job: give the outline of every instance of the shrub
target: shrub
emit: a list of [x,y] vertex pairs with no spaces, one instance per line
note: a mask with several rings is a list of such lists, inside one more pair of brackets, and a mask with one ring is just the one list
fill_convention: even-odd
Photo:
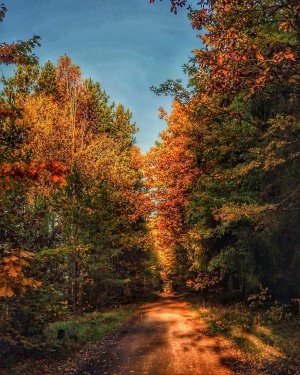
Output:
[[269,306],[272,299],[272,297],[270,293],[268,288],[266,288],[260,287],[259,291],[257,293],[251,294],[248,298],[249,307],[255,310],[259,310],[267,308]]

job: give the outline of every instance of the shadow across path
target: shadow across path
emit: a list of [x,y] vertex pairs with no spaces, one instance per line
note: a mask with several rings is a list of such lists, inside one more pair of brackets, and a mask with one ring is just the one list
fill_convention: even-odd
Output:
[[238,356],[231,344],[222,337],[211,337],[206,334],[206,328],[204,322],[194,316],[194,313],[179,294],[163,293],[158,300],[144,305],[140,309],[140,315],[122,328],[106,352],[100,356],[96,364],[91,363],[83,370],[76,374],[123,375],[133,374],[142,375],[223,375],[238,373],[232,370],[232,363],[236,367]]

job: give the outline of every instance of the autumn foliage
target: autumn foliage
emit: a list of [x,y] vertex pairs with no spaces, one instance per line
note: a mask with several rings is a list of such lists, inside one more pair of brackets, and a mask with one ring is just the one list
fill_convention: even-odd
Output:
[[150,196],[154,206],[153,208],[156,213],[154,221],[154,233],[157,249],[162,262],[162,273],[165,279],[167,273],[172,273],[172,268],[175,264],[175,248],[185,241],[186,230],[184,222],[184,217],[188,202],[188,197],[196,177],[199,173],[194,155],[189,149],[191,140],[189,136],[190,124],[188,109],[178,102],[174,102],[172,114],[168,117],[161,109],[161,116],[164,117],[168,124],[168,129],[160,134],[161,138],[161,142],[151,149],[146,157],[146,173],[147,183],[150,189]]
[[[184,69],[189,75],[189,87],[183,88],[178,81],[168,81],[155,91],[159,94],[173,93],[175,102],[171,115],[167,118],[167,130],[161,134],[161,141],[148,155],[149,182],[155,205],[154,221],[156,225],[157,249],[170,255],[168,259],[171,269],[167,277],[174,287],[201,290],[218,286],[230,291],[237,290],[244,296],[261,285],[266,285],[277,295],[292,295],[297,293],[299,258],[298,244],[299,232],[294,225],[299,219],[299,176],[297,172],[299,165],[299,94],[298,90],[299,72],[299,1],[254,1],[219,0],[215,1],[199,1],[195,8],[190,7],[189,12],[192,27],[198,30],[202,45],[193,51],[194,56]],[[180,123],[176,132],[173,126]]]
[[[139,149],[134,145],[136,129],[129,110],[111,101],[98,82],[83,78],[79,69],[68,56],[61,57],[56,66],[49,61],[42,66],[12,56],[15,46],[4,47],[2,63],[17,63],[15,73],[8,78],[2,77],[0,133],[0,209],[2,213],[0,220],[0,302],[6,312],[0,320],[2,340],[28,347],[37,339],[31,335],[32,326],[40,334],[48,322],[71,312],[91,311],[116,303],[132,301],[149,290],[157,282],[151,249],[152,244],[146,224],[146,217],[150,210],[150,201],[143,183],[143,162]],[[27,57],[30,51],[21,43]]]
[[[300,184],[299,177],[300,157],[299,76],[300,6],[297,0],[201,0],[193,9],[187,0],[170,0],[172,13],[188,5],[191,27],[199,31],[192,58],[184,68],[188,76],[187,88],[178,80],[169,80],[153,91],[174,96],[171,114],[160,108],[160,116],[166,123],[166,129],[161,132],[159,141],[143,156],[135,143],[136,127],[130,112],[123,105],[114,103],[98,83],[84,77],[69,56],[62,56],[55,65],[49,61],[41,67],[32,51],[39,42],[39,37],[0,45],[0,64],[16,64],[12,76],[1,78],[0,117],[0,303],[3,313],[0,320],[1,340],[6,343],[27,347],[43,340],[44,327],[48,323],[65,317],[134,301],[152,290],[160,290],[162,280],[169,289],[203,291],[211,289],[216,293],[244,298],[263,286],[280,298],[299,297],[300,237],[299,224]],[[4,18],[7,9],[0,5],[0,23]]]

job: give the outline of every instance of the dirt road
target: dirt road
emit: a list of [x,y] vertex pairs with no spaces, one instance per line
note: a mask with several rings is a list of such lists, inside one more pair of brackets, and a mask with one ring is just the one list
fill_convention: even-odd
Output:
[[164,294],[156,301],[144,305],[140,316],[121,330],[116,340],[98,362],[96,366],[91,364],[82,374],[113,375],[128,375],[132,374],[143,375],[224,375],[237,373],[230,368],[237,360],[232,346],[221,337],[210,337],[205,332],[205,324],[195,317],[194,313],[182,298],[173,294]]

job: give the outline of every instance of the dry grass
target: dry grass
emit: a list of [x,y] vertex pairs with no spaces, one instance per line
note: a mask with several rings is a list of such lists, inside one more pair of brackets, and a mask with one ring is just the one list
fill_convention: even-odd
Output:
[[290,314],[279,314],[281,307],[268,309],[263,311],[254,311],[244,304],[238,303],[223,305],[215,301],[201,300],[193,298],[190,302],[196,311],[197,315],[207,323],[207,332],[211,335],[222,335],[232,341],[245,355],[250,363],[258,370],[260,374],[287,374],[299,374],[300,362],[300,321],[299,316]]

